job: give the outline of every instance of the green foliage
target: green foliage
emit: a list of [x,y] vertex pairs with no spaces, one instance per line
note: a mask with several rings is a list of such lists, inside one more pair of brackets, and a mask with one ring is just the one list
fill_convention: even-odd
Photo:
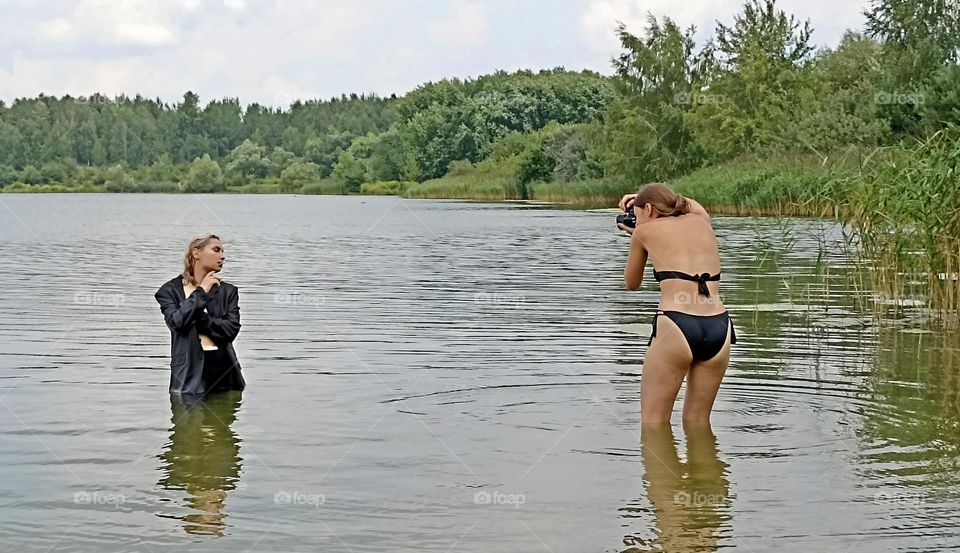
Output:
[[205,153],[202,158],[197,158],[191,163],[184,182],[186,192],[215,192],[224,190],[223,175],[218,163]]
[[26,165],[21,172],[19,180],[26,184],[39,184],[43,182],[43,176],[39,170],[33,165]]
[[[245,159],[235,171],[227,166],[240,153],[249,153],[250,147],[235,151],[247,140],[269,154],[258,152],[260,158],[269,157],[272,163],[276,146],[299,156],[304,156],[307,141],[317,138],[310,155],[324,158],[328,174],[340,150],[345,149],[354,137],[386,131],[394,121],[390,108],[394,100],[368,96],[352,95],[321,101],[296,102],[287,111],[251,104],[244,110],[236,99],[214,100],[203,106],[197,94],[187,91],[180,102],[172,105],[139,96],[109,98],[100,94],[81,98],[45,96],[17,99],[8,105],[0,103],[0,163],[22,170],[27,164],[39,167],[48,162],[72,159],[78,164],[104,167],[119,164],[132,170],[150,165],[164,156],[173,164],[187,163],[206,154],[222,164],[229,177],[240,175],[238,181],[264,172],[255,160]],[[268,169],[276,177],[289,162],[281,162],[282,166]]]
[[465,198],[481,200],[493,200],[522,199],[518,185],[516,157],[506,162],[495,162],[487,160],[469,168],[464,164],[456,175],[450,175],[413,184],[407,187],[404,196],[414,198]]
[[406,181],[374,181],[376,182],[365,183],[361,185],[360,193],[367,195],[403,195],[407,188],[417,183]]
[[347,191],[353,193],[359,192],[361,184],[369,180],[367,174],[366,168],[361,160],[359,160],[348,150],[341,153],[331,176],[332,179],[342,183]]
[[117,164],[107,169],[104,174],[104,184],[107,192],[115,192],[132,191],[136,184],[134,180],[124,169],[121,165]]
[[18,175],[17,171],[13,167],[9,165],[0,165],[0,187],[3,187],[14,182],[16,182]]
[[960,66],[953,64],[942,66],[935,72],[927,86],[923,88],[920,97],[921,101],[919,108],[922,117],[925,134],[931,134],[949,125],[960,123]]
[[304,186],[300,193],[305,194],[313,194],[336,195],[340,195],[347,194],[347,190],[343,182],[333,179],[324,179],[316,183]]
[[602,208],[617,204],[624,194],[636,192],[638,187],[627,179],[619,178],[594,179],[565,182],[538,182],[531,185],[531,199],[538,201],[560,203],[571,203],[588,208]]
[[957,185],[957,176],[960,172],[960,127],[951,125],[921,141],[902,144],[874,156],[875,160],[851,178],[851,207],[843,218],[858,233],[863,253],[874,269],[871,275],[875,289],[879,293],[898,298],[919,294],[925,295],[933,306],[951,311],[960,317],[960,282],[955,275],[960,274],[960,189]]
[[399,131],[416,162],[421,178],[432,178],[445,174],[452,161],[465,160],[475,163],[486,158],[498,140],[512,131],[531,132],[542,128],[550,122],[577,123],[598,120],[613,97],[614,92],[609,80],[595,73],[587,72],[575,73],[557,69],[535,73],[523,70],[515,73],[500,72],[473,80],[449,80],[423,85],[400,100],[396,107]]
[[280,192],[287,193],[298,192],[306,187],[318,184],[322,179],[319,168],[316,164],[309,162],[296,162],[284,169],[280,176]]
[[780,152],[784,131],[792,127],[799,113],[805,112],[804,100],[815,96],[816,79],[811,73],[810,22],[800,23],[776,7],[774,0],[747,0],[742,13],[735,15],[732,28],[719,23],[716,30],[716,47],[708,49],[714,60],[714,69],[699,91],[695,91],[692,109],[684,115],[684,122],[689,126],[696,142],[712,160],[722,160],[748,152]]
[[883,43],[886,61],[894,83],[901,87],[923,83],[944,63],[956,63],[960,54],[960,4],[955,0],[871,0],[870,7],[863,13],[866,17],[866,32]]
[[667,16],[661,22],[651,15],[648,19],[644,37],[633,36],[622,23],[616,30],[624,50],[613,62],[617,77],[616,84],[621,96],[607,109],[603,130],[603,146],[597,153],[607,174],[630,175],[641,180],[659,180],[690,169],[700,163],[702,155],[684,122],[684,114],[690,110],[691,94],[704,79],[704,57],[694,52],[694,28],[682,30]]
[[259,179],[267,176],[270,168],[270,160],[267,156],[264,148],[254,143],[248,139],[244,141],[230,152],[224,161],[225,165],[224,177],[232,184],[243,184],[252,179]]
[[415,157],[406,147],[402,136],[394,127],[386,132],[376,135],[370,135],[356,139],[351,147],[355,156],[363,161],[368,178],[377,180],[388,181],[410,179],[417,178],[418,170]]
[[268,174],[273,177],[277,177],[288,167],[297,160],[296,155],[286,150],[279,146],[275,146],[268,156]]

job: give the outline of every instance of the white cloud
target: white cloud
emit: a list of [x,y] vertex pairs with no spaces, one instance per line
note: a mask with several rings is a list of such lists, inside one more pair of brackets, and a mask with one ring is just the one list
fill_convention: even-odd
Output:
[[135,22],[125,23],[121,22],[115,28],[115,36],[119,43],[123,44],[153,46],[160,46],[169,44],[175,41],[175,37],[172,31],[168,28],[160,24]]
[[446,47],[456,47],[473,46],[483,41],[487,37],[488,21],[488,16],[486,7],[480,3],[463,0],[456,0],[452,5],[447,16],[443,18],[430,23],[427,30],[430,37],[435,41]]
[[56,18],[43,23],[39,27],[41,35],[48,39],[58,40],[69,35],[71,31],[71,26],[68,20],[63,18]]
[[247,6],[246,0],[223,0],[224,6],[230,10],[236,12],[240,12],[245,10]]
[[[667,16],[683,28],[693,25],[697,28],[697,40],[701,42],[712,36],[718,21],[728,25],[732,24],[734,15],[742,10],[743,2],[738,0],[701,0],[678,3],[671,0],[590,0],[580,19],[580,33],[587,45],[599,52],[609,53],[619,50],[619,43],[614,33],[617,21],[622,21],[633,34],[642,35],[648,12],[659,18]],[[863,4],[859,2],[847,2],[832,0],[780,0],[777,4],[778,8],[797,17],[801,21],[810,19],[815,32],[814,39],[817,43],[832,45],[838,42],[844,28],[861,28]]]
[[596,0],[590,2],[580,19],[580,27],[581,35],[587,45],[600,52],[611,53],[619,50],[619,43],[614,32],[617,22],[623,22],[631,33],[641,35],[646,25],[648,13],[660,18],[666,15],[683,28],[693,25],[697,28],[698,36],[705,36],[712,31],[715,19],[730,13],[733,2],[720,0],[704,0],[679,3],[668,0]]
[[[175,102],[189,89],[199,93],[203,102],[227,96],[278,106],[297,98],[327,97],[352,92],[402,93],[425,81],[477,75],[499,69],[556,67],[587,68],[608,72],[609,58],[620,49],[613,31],[617,19],[626,22],[632,32],[641,33],[646,13],[668,14],[684,27],[695,23],[701,32],[712,33],[715,18],[729,23],[741,4],[740,0],[692,0],[682,5],[665,0],[466,0],[307,2],[300,0],[64,0],[58,3],[23,0],[0,0],[0,99],[47,94],[140,94]],[[835,43],[846,26],[860,27],[862,6],[831,0],[778,0],[779,5],[803,18],[811,18],[820,43]]]

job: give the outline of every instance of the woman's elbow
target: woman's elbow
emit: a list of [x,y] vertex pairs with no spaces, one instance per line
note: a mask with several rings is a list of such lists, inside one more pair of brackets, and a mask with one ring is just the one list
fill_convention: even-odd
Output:
[[642,282],[642,278],[636,279],[632,278],[628,275],[625,275],[624,279],[626,288],[631,291],[637,291],[641,286]]

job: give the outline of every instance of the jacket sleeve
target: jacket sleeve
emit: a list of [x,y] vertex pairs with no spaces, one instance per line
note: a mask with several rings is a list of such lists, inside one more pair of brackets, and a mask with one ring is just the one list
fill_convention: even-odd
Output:
[[207,301],[207,293],[199,287],[183,302],[178,306],[177,301],[165,286],[155,293],[155,298],[158,302],[166,324],[173,331],[180,334],[185,334],[194,323],[198,314],[202,313]]
[[241,327],[240,318],[240,310],[238,300],[238,292],[236,288],[232,288],[228,297],[228,311],[225,318],[215,317],[204,311],[201,315],[198,321],[198,331],[209,336],[216,342],[232,342],[237,336]]

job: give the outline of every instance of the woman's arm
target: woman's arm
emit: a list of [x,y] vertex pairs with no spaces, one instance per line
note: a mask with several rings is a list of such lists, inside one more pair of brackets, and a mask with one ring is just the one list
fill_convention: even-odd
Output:
[[692,198],[685,196],[685,198],[688,204],[688,213],[691,213],[703,216],[709,219],[710,216],[703,206]]
[[631,237],[631,243],[624,274],[624,278],[627,289],[633,291],[639,289],[642,283],[644,271],[648,256],[648,252],[642,244],[639,232],[634,232]]
[[169,289],[162,288],[155,293],[155,298],[159,304],[167,326],[173,331],[184,335],[194,323],[197,315],[201,313],[207,302],[207,294],[203,288],[197,287],[190,296],[178,306],[177,300]]
[[232,342],[237,336],[241,327],[240,318],[240,311],[238,301],[238,292],[236,288],[231,288],[228,298],[228,309],[227,316],[223,318],[211,316],[208,312],[203,312],[197,324],[198,330],[201,334],[205,334],[209,336],[216,342]]

